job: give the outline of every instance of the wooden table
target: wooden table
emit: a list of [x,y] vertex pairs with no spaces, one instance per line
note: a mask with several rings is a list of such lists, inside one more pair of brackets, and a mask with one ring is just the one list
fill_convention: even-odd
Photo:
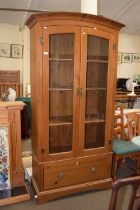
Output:
[[134,103],[137,98],[140,98],[140,92],[136,92],[136,95],[132,96],[126,94],[130,93],[131,92],[117,91],[116,92],[116,99],[115,97],[116,104],[121,103],[123,105],[124,103],[124,108],[133,108]]

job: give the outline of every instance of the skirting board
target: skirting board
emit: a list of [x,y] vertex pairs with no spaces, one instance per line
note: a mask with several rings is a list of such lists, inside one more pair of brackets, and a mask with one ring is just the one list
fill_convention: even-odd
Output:
[[103,180],[95,181],[81,184],[70,186],[65,187],[56,189],[54,189],[46,191],[39,192],[39,191],[34,179],[32,177],[32,187],[36,193],[35,199],[36,197],[38,202],[39,203],[43,203],[56,198],[62,197],[73,194],[75,193],[88,191],[100,189],[102,190],[106,189],[110,189],[112,186],[112,178],[110,178]]
[[26,184],[24,185],[26,186],[16,187],[12,189],[2,190],[0,192],[0,206],[3,206],[15,203],[17,203],[28,200],[30,199],[30,195],[28,190]]

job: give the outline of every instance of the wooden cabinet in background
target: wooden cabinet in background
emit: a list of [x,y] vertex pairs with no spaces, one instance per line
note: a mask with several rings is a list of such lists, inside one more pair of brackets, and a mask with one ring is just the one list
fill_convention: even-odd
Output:
[[21,153],[21,126],[20,113],[23,108],[24,104],[23,102],[11,102],[7,101],[9,102],[0,102],[0,206],[6,205],[19,202],[30,199],[30,197],[24,181],[24,172],[22,164]]
[[112,179],[111,176],[112,152],[111,145],[112,131],[113,113],[115,98],[114,94],[116,77],[117,53],[118,31],[124,25],[105,18],[92,15],[77,13],[48,13],[46,14],[35,14],[30,17],[26,23],[31,30],[31,69],[32,113],[32,146],[34,155],[33,158],[33,183],[38,196],[38,201],[42,202],[66,195],[81,191],[106,188],[111,186]]

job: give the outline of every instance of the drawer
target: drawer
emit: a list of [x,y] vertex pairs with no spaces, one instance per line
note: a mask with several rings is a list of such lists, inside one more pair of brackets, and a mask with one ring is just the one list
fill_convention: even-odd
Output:
[[48,190],[49,189],[57,188],[83,183],[100,180],[101,180],[112,177],[111,176],[112,155],[113,154],[105,154],[105,155],[80,158],[64,161],[58,161],[54,163],[49,163],[44,165],[44,189]]

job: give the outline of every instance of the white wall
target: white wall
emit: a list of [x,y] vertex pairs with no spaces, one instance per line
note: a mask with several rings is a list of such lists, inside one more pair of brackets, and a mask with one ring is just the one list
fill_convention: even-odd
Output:
[[[12,25],[8,24],[4,24],[0,23],[0,43],[18,44],[19,44],[23,45],[22,32],[19,31],[19,26]],[[22,67],[23,59],[10,58],[0,57],[0,70],[20,70],[21,72],[21,82],[22,80]]]
[[25,97],[26,89],[26,84],[29,83],[30,83],[30,32],[28,28],[26,26],[23,31],[21,31],[19,30],[19,26],[15,25],[6,24],[0,23],[0,43],[19,44],[23,45],[23,57],[22,59],[16,58],[10,58],[0,57],[0,70],[20,70],[20,82],[23,83],[23,91]]
[[24,44],[23,59],[23,95],[26,96],[27,92],[27,84],[31,83],[30,82],[30,30],[26,25],[23,31],[23,40]]
[[[120,33],[119,38],[118,52],[129,53],[140,53],[140,36],[137,36],[125,34],[121,34]],[[133,62],[129,63],[124,63],[118,64],[117,73],[117,77],[120,78],[120,77],[125,78],[132,78],[133,80],[133,75],[138,74],[140,74],[140,62]]]

